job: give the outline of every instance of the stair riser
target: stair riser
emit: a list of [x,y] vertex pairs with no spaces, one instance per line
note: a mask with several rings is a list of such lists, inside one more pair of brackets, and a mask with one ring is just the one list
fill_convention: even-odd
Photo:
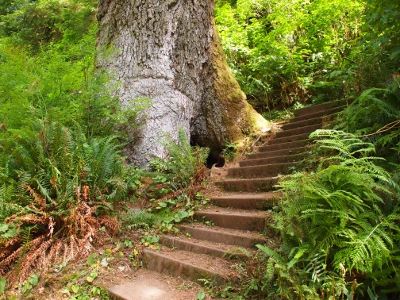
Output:
[[252,178],[261,178],[277,176],[279,174],[286,174],[291,170],[289,169],[297,163],[290,162],[292,163],[277,164],[273,164],[257,166],[252,166],[228,169],[227,178],[245,178],[247,179]]
[[220,249],[206,247],[200,244],[177,239],[172,237],[164,236],[160,238],[161,244],[169,248],[173,248],[186,251],[200,254],[204,254],[215,257],[226,258],[239,259],[245,261],[249,259],[249,257],[235,247],[233,246],[229,252],[224,251]]
[[233,234],[228,234],[224,232],[217,232],[205,231],[201,229],[190,227],[177,226],[181,232],[190,234],[192,238],[214,242],[227,244],[228,245],[232,245],[247,248],[251,248],[255,249],[255,244],[262,244],[266,241],[260,238],[261,239],[240,236]]
[[184,279],[189,280],[196,282],[198,279],[202,279],[206,278],[211,281],[214,281],[219,284],[223,284],[227,279],[222,277],[218,274],[214,273],[209,270],[197,267],[175,259],[154,252],[148,251],[145,248],[144,252],[143,263],[146,268],[157,272],[163,274],[176,277],[180,277]]
[[296,122],[304,120],[316,118],[318,117],[329,116],[333,114],[337,113],[344,110],[345,107],[341,106],[339,107],[335,107],[324,111],[312,113],[311,114],[296,116],[296,117],[291,119],[291,122]]
[[276,138],[280,138],[292,136],[307,133],[311,133],[318,129],[320,129],[322,124],[312,124],[314,125],[310,125],[298,128],[287,130],[282,131],[277,133],[276,136]]
[[297,135],[284,137],[278,138],[273,139],[268,141],[268,145],[281,144],[293,142],[303,140],[309,139],[308,138],[310,134],[309,132],[308,132]]
[[237,215],[217,214],[206,214],[208,213],[196,212],[194,218],[199,221],[211,221],[215,225],[220,227],[233,229],[255,231],[261,231],[265,228],[266,224],[266,217],[254,216]]
[[309,142],[310,144],[310,140],[306,139],[302,139],[304,140],[293,141],[295,142],[290,142],[279,144],[271,144],[264,146],[260,147],[259,150],[261,152],[271,152],[281,150],[289,150],[306,146]]
[[304,116],[316,113],[324,112],[333,108],[341,107],[346,105],[346,101],[340,100],[342,101],[334,101],[321,104],[317,105],[309,106],[304,108],[298,109],[294,111],[295,117]]
[[240,209],[254,209],[265,210],[270,209],[278,204],[279,200],[277,199],[248,199],[244,198],[240,199],[235,198],[235,199],[231,198],[233,199],[211,199],[211,203],[217,206],[224,207],[228,207]]
[[323,117],[316,117],[318,118],[309,119],[297,122],[293,122],[287,123],[282,126],[282,130],[289,130],[297,128],[304,127],[312,125],[318,125],[322,127],[322,123]]
[[[297,148],[290,148],[272,151],[266,151],[255,153],[252,154],[248,156],[249,160],[258,159],[282,159],[284,160],[292,155],[296,155],[307,151],[307,147],[299,147]],[[269,146],[263,147],[264,149]],[[284,162],[282,161],[277,161],[280,162]]]
[[279,179],[255,179],[253,180],[236,180],[220,182],[216,182],[215,184],[220,187],[227,191],[234,192],[266,192],[276,190],[275,186]]
[[285,163],[296,162],[302,160],[308,154],[304,153],[298,153],[300,154],[282,156],[265,158],[244,160],[239,162],[240,167],[256,166],[277,163]]

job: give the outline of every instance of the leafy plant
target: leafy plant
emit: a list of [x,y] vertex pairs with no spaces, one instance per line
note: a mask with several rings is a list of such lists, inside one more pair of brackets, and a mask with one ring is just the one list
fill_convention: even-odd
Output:
[[176,143],[169,135],[165,135],[165,140],[164,144],[169,154],[168,159],[158,158],[156,157],[150,164],[153,170],[159,173],[163,173],[167,178],[171,186],[176,189],[181,188],[188,188],[195,183],[200,181],[204,178],[201,173],[204,173],[204,165],[210,149],[191,146],[186,133],[183,128],[179,128],[178,133],[178,140]]
[[[311,135],[319,146],[330,151],[330,155],[322,159],[315,173],[298,173],[283,178],[279,184],[285,196],[279,206],[279,211],[275,214],[276,226],[282,236],[282,245],[278,252],[264,246],[258,246],[267,256],[267,264],[266,279],[277,280],[277,295],[287,299],[313,297],[318,300],[326,296],[337,297],[341,296],[354,297],[365,295],[369,289],[375,293],[393,296],[400,292],[398,272],[398,252],[396,248],[400,230],[398,223],[399,197],[392,193],[397,186],[386,171],[374,163],[382,158],[370,156],[375,150],[373,144],[361,140],[354,135],[339,131],[329,130],[318,130]],[[384,277],[388,279],[383,285]]]
[[89,251],[99,229],[104,226],[114,233],[118,231],[119,225],[115,219],[105,214],[112,212],[112,201],[126,194],[128,187],[115,184],[126,174],[123,164],[123,160],[119,155],[119,150],[114,137],[87,140],[78,127],[75,132],[56,123],[43,125],[36,140],[20,139],[13,142],[13,150],[5,160],[1,160],[2,172],[8,174],[9,182],[3,188],[14,193],[3,193],[0,199],[0,219],[3,223],[0,243],[3,253],[9,253],[0,258],[1,275],[6,275],[11,285],[15,281],[21,282],[34,270],[41,270],[42,275],[51,264],[70,260]]
[[395,147],[400,142],[399,138],[400,128],[400,90],[399,81],[394,80],[388,88],[373,88],[365,90],[360,96],[355,99],[342,115],[342,123],[339,127],[347,130],[361,136],[365,139],[375,144],[378,150],[380,155],[384,156],[389,160],[393,162],[398,162],[399,154]]

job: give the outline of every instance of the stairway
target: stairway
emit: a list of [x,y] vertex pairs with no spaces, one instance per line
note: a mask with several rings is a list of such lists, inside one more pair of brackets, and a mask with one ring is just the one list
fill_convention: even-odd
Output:
[[[194,218],[197,222],[183,224],[178,226],[180,233],[176,235],[164,235],[160,237],[161,249],[157,250],[145,248],[144,253],[144,263],[145,267],[160,273],[195,281],[202,279],[221,283],[238,278],[234,266],[237,260],[247,260],[256,249],[255,244],[268,244],[268,222],[270,215],[267,210],[273,207],[279,200],[279,194],[275,192],[275,185],[278,181],[278,174],[287,174],[300,161],[307,155],[308,134],[322,127],[325,121],[344,108],[345,103],[337,101],[303,108],[295,111],[295,117],[283,125],[281,131],[265,146],[259,147],[258,152],[250,155],[246,159],[239,162],[239,167],[229,168],[225,180],[214,183],[227,194],[210,199],[213,206],[196,212]],[[121,295],[113,295],[117,298],[124,299]]]

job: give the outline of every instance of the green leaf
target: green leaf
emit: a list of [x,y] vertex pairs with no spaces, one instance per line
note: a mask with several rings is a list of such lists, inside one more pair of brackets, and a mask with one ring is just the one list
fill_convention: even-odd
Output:
[[1,279],[0,277],[0,295],[4,294],[5,290],[6,282],[6,278],[2,277]]
[[98,275],[97,272],[91,272],[93,273],[89,273],[91,274],[86,278],[87,282],[91,283],[96,279]]
[[0,233],[5,232],[8,230],[9,226],[6,224],[0,224]]
[[98,264],[99,258],[99,256],[95,253],[91,255],[90,255],[87,260],[87,264],[92,267]]
[[28,279],[29,283],[33,286],[36,286],[37,285],[39,281],[39,277],[35,274],[34,274]]
[[198,292],[195,297],[195,300],[204,300],[206,297],[206,292],[205,294],[204,290],[202,290]]
[[71,287],[71,291],[76,294],[76,292],[77,294],[80,288],[78,285],[72,285]]

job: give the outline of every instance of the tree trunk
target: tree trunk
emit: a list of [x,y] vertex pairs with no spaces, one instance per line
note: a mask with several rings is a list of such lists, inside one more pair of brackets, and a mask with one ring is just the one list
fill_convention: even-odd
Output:
[[100,0],[98,14],[100,26],[98,37],[98,49],[111,49],[111,57],[98,60],[99,65],[112,74],[118,85],[117,96],[124,105],[135,105],[135,99],[147,97],[151,100],[151,106],[145,111],[146,117],[139,131],[135,133],[135,145],[128,150],[128,156],[139,166],[146,166],[152,155],[162,157],[166,155],[165,150],[160,140],[163,136],[163,132],[170,134],[176,140],[178,128],[182,127],[187,133],[193,144],[209,147],[214,155],[221,151],[227,141],[235,141],[256,130],[264,129],[269,125],[247,102],[245,96],[230,71],[224,56],[214,22],[214,0]]

